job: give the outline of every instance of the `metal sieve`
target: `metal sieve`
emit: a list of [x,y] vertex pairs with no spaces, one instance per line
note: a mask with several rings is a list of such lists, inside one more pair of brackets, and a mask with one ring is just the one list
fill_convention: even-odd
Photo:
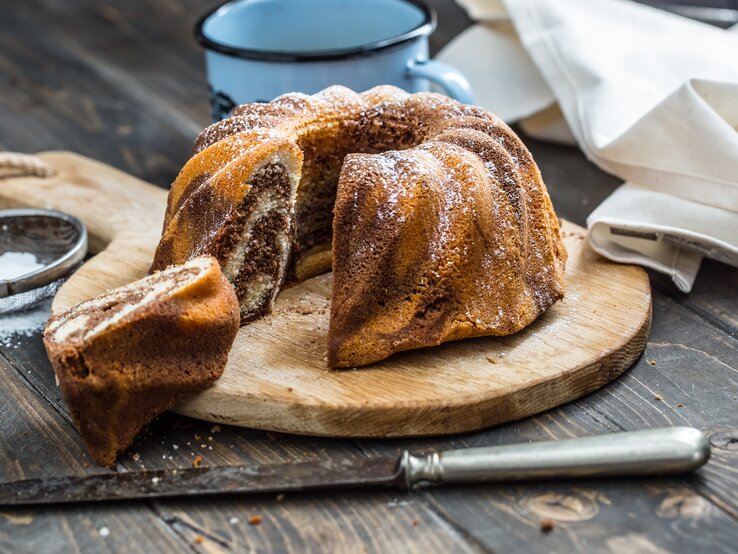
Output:
[[24,274],[4,279],[0,277],[0,314],[26,309],[55,293],[68,275],[83,261],[87,251],[87,230],[78,218],[59,211],[43,209],[12,209],[0,211],[0,264],[3,264],[3,255],[12,252],[32,254],[43,267]]

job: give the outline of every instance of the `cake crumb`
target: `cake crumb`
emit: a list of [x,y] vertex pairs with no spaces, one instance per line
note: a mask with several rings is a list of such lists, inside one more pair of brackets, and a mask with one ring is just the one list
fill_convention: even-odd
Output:
[[252,525],[260,525],[262,522],[262,516],[258,515],[252,515],[254,516],[250,516],[248,522]]
[[540,524],[540,528],[541,532],[545,533],[549,533],[553,530],[555,526],[554,521],[548,518],[545,518],[541,520]]
[[419,524],[419,520],[417,519],[413,519],[411,523],[412,523],[413,526],[418,526]]
[[201,466],[203,459],[201,455],[197,455],[193,460],[191,464],[193,468],[198,468]]
[[196,440],[200,440],[200,435],[198,434],[194,434],[194,439]]
[[662,401],[663,399],[662,395],[658,394],[655,395],[655,400],[658,401]]
[[213,426],[210,431],[212,433],[216,433],[221,431],[222,430],[221,426],[216,424],[216,425]]
[[655,359],[650,359],[652,360],[648,360],[648,364],[652,366],[655,366],[657,362],[656,361]]
[[308,304],[301,304],[303,303],[293,306],[291,311],[300,315],[310,315],[314,313],[314,308]]
[[293,388],[291,387],[287,387],[287,391],[291,393],[292,391],[293,393]]
[[677,406],[677,408],[683,408],[684,406],[684,404],[682,403],[678,403]]
[[131,457],[133,460],[133,461],[138,462],[140,461],[140,454],[138,453],[133,453],[132,452]]
[[284,500],[285,496],[286,495],[282,493],[278,493],[280,494],[277,494],[276,499],[277,502],[281,502]]
[[198,534],[199,535],[195,535],[194,540],[195,543],[199,544],[203,544],[204,542],[204,538],[203,536]]

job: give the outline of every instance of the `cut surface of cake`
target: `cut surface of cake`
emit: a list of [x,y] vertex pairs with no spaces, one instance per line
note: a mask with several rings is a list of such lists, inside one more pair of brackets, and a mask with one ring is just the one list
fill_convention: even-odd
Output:
[[291,136],[285,133],[263,129],[230,136],[195,155],[184,167],[171,188],[162,237],[156,251],[151,271],[161,270],[171,265],[184,263],[193,256],[207,254],[217,258],[225,275],[235,288],[240,302],[241,319],[244,323],[262,315],[270,309],[283,281],[293,243],[295,198],[302,164],[302,153]]
[[66,404],[94,460],[101,465],[112,466],[116,458],[155,417],[209,386],[221,376],[239,326],[239,309],[234,290],[221,271],[217,260],[209,256],[200,256],[84,302],[51,318],[44,332],[44,343]]
[[[253,165],[254,133],[271,133],[284,139],[266,139],[269,144],[288,139],[301,155],[302,165],[290,175],[299,182],[292,207],[294,215],[289,266],[285,272],[260,272],[264,279],[245,273],[249,287],[238,287],[239,278],[227,273],[236,286],[242,307],[255,302],[252,318],[268,311],[285,278],[295,283],[333,268],[334,284],[327,358],[331,367],[350,367],[368,364],[400,351],[473,336],[511,334],[523,328],[563,296],[566,254],[548,193],[530,153],[511,129],[489,111],[433,93],[410,94],[386,85],[359,94],[337,85],[314,95],[288,94],[269,102],[236,107],[231,117],[206,128],[196,140],[194,160],[210,169],[201,173],[183,170],[170,192],[164,231],[154,268],[173,262],[169,242],[179,240],[177,260],[205,252],[215,255],[224,266],[245,263],[250,256],[229,260],[208,237],[229,235],[228,227],[218,218],[197,219],[196,204],[223,198],[219,168],[235,164]],[[262,286],[270,290],[269,302],[253,300]],[[246,240],[259,241],[259,230]]]

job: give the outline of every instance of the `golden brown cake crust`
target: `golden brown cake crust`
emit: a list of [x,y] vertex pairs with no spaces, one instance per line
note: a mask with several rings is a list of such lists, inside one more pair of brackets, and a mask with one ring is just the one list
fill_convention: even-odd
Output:
[[[334,289],[329,336],[328,362],[331,367],[353,367],[382,359],[395,352],[473,336],[511,334],[526,326],[564,294],[563,274],[566,254],[548,193],[530,153],[511,129],[489,111],[433,93],[410,94],[386,85],[358,94],[337,85],[314,95],[288,94],[266,104],[249,104],[236,108],[231,117],[204,130],[195,143],[195,159],[237,136],[267,128],[291,137],[305,156],[295,206],[295,232],[290,279],[300,281],[334,267]],[[178,216],[176,193],[167,212],[168,220]],[[177,188],[185,191],[198,185],[185,179]]]
[[514,161],[512,155],[488,135],[477,131],[447,132],[416,148],[376,155],[352,155],[347,157],[339,180],[333,231],[333,288],[327,362],[332,367],[351,367],[373,363],[399,351],[439,344],[468,337],[511,334],[522,329],[563,296],[565,252],[558,232],[558,223],[535,166]]
[[[195,279],[126,314],[122,308],[154,289],[157,274],[79,305],[69,311],[52,317],[45,330],[44,343],[65,400],[74,421],[95,461],[102,466],[112,466],[120,453],[131,444],[136,435],[158,415],[204,389],[221,376],[239,325],[238,303],[233,290],[213,258],[206,258],[202,271]],[[179,279],[191,274],[186,267],[172,270]],[[93,331],[106,322],[111,323],[99,331]],[[113,320],[119,313],[125,314],[117,320]],[[203,257],[188,264],[198,263]]]
[[184,167],[171,187],[162,236],[156,250],[150,271],[160,270],[173,264],[182,263],[194,256],[208,254],[218,259],[226,276],[233,284],[241,301],[241,319],[243,323],[260,316],[270,310],[287,269],[294,232],[294,204],[303,156],[296,144],[294,135],[276,130],[256,129],[227,136],[193,156]]

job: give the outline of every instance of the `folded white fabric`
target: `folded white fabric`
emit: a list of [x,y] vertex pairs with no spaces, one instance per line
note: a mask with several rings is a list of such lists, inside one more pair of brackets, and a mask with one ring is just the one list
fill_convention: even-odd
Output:
[[[690,292],[703,255],[738,267],[738,247],[735,242],[738,235],[738,215],[733,212],[689,201],[670,194],[645,190],[626,183],[619,188],[589,216],[587,221],[590,243],[597,252],[616,261],[643,265],[670,275],[677,287],[684,292]],[[675,220],[675,214],[682,217]]]
[[[681,290],[690,291],[703,254],[738,266],[738,35],[624,0],[504,0],[504,9],[500,0],[458,0],[472,15],[492,22],[468,30],[444,51],[441,57],[466,72],[482,104],[509,120],[526,118],[521,124],[526,132],[563,142],[573,137],[592,162],[629,182],[601,205],[588,219],[590,242],[600,253],[612,259],[645,265],[670,274]],[[516,32],[514,36],[503,20],[506,9]],[[487,51],[487,56],[468,56],[468,52]],[[559,109],[567,125],[558,117]]]

